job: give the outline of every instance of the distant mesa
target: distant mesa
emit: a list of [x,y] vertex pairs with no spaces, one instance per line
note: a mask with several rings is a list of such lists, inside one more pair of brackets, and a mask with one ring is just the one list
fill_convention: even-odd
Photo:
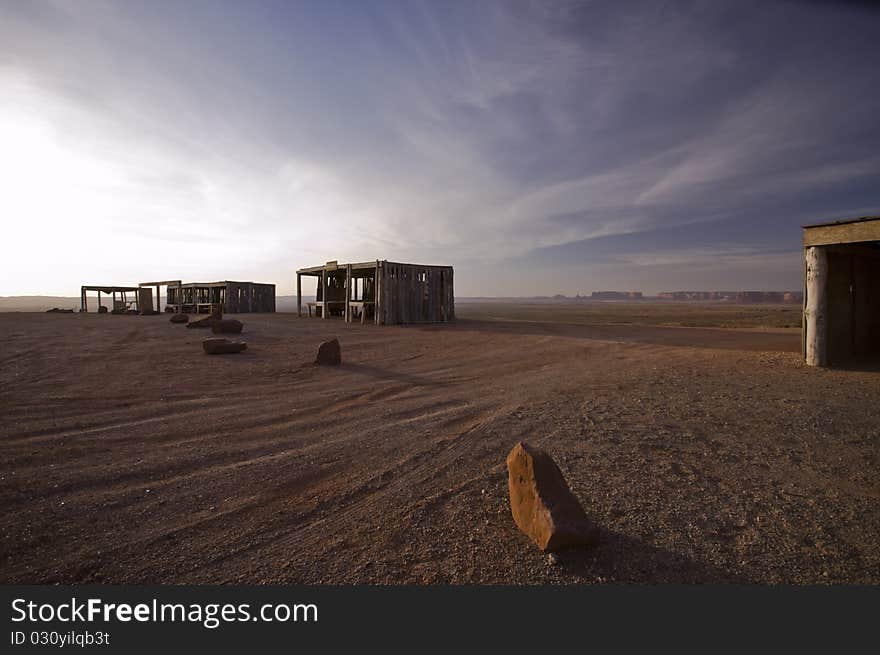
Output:
[[591,295],[591,300],[638,300],[643,299],[643,293],[639,291],[594,291]]
[[689,300],[716,301],[723,301],[741,303],[766,303],[789,304],[800,304],[803,300],[803,293],[790,291],[785,292],[779,291],[675,291],[673,292],[663,292],[658,294],[659,299],[685,301]]

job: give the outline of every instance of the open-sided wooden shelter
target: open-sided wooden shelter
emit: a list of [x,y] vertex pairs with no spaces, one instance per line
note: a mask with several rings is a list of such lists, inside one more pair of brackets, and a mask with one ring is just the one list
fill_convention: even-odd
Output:
[[341,316],[347,323],[357,319],[363,323],[368,321],[379,324],[418,323],[451,321],[455,319],[453,267],[412,264],[376,260],[367,262],[343,264],[333,261],[320,266],[304,268],[297,271],[297,314],[302,316],[302,276],[317,277],[316,298],[313,303],[307,303],[309,315],[313,306],[318,317]]
[[869,358],[880,358],[880,215],[804,226],[804,302],[802,332],[803,355],[807,364],[817,366],[838,365]]
[[123,313],[132,310],[139,311],[140,308],[138,295],[139,287],[111,285],[83,285],[81,288],[81,312],[88,312],[88,301],[87,292],[92,291],[97,291],[97,312],[101,313],[101,295],[102,293],[112,297],[112,311],[116,313]]

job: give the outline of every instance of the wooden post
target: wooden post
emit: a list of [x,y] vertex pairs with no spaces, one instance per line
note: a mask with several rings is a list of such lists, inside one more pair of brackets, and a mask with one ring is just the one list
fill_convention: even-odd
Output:
[[824,247],[813,246],[807,248],[805,252],[806,270],[806,291],[804,325],[806,332],[805,358],[808,366],[824,366],[828,365],[827,284],[828,272],[827,253]]
[[87,312],[87,299],[85,287],[81,287],[81,311],[86,312]]
[[156,309],[157,313],[161,313],[160,287],[160,285],[156,285]]
[[100,313],[101,303],[101,292],[102,291],[98,290],[98,294],[97,298],[98,306],[97,312]]
[[380,322],[380,313],[382,310],[382,305],[383,299],[381,291],[382,287],[382,281],[380,278],[380,267],[378,259],[374,271],[374,288],[373,292],[374,308],[374,323],[378,325]]
[[328,288],[327,284],[328,280],[326,269],[322,271],[321,281],[322,285],[322,298],[323,302],[322,309],[322,319],[326,319],[328,312],[327,297],[328,293]]
[[298,317],[301,317],[302,302],[301,279],[302,276],[297,272],[297,313]]
[[350,307],[351,293],[352,269],[351,264],[347,264],[346,267],[345,299],[344,314],[344,322],[350,322]]

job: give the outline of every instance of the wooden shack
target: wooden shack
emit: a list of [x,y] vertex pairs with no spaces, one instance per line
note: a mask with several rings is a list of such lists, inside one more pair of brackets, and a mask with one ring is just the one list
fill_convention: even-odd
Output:
[[803,226],[804,266],[804,295],[802,333],[802,352],[807,364],[817,366],[846,365],[880,358],[880,215],[840,221]]
[[229,281],[167,284],[166,305],[167,311],[193,313],[209,313],[217,308],[224,313],[274,313],[276,308],[275,285],[251,282]]
[[371,322],[377,324],[428,323],[449,321],[455,319],[453,270],[452,266],[436,266],[375,260],[367,262],[340,264],[334,260],[319,266],[304,268],[297,271],[297,314],[302,316],[302,276],[317,277],[315,302],[307,303],[308,315],[315,309],[315,315],[325,319],[336,315],[348,322],[357,320],[362,323]]

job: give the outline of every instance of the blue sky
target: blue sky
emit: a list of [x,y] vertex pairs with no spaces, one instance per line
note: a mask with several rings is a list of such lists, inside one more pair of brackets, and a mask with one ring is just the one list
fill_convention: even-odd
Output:
[[280,294],[294,291],[294,269],[327,261],[386,259],[455,265],[458,295],[575,294],[601,289],[797,289],[801,287],[800,224],[880,212],[880,14],[866,3],[798,2],[221,2],[0,1],[0,207],[9,252],[0,266],[0,294],[76,294],[80,284],[128,284],[151,279],[250,279],[276,283]]

